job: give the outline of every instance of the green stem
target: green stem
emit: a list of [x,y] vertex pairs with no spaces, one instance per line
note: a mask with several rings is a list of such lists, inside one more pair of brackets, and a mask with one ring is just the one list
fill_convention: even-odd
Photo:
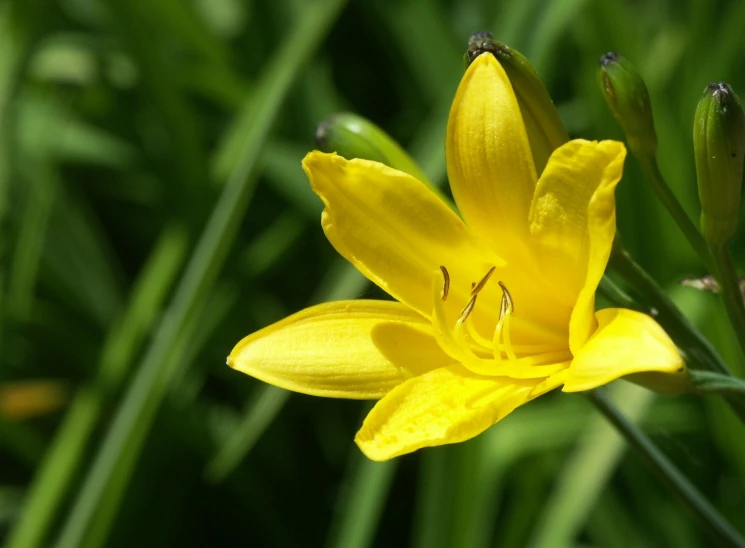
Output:
[[703,371],[690,371],[691,380],[697,391],[702,392],[725,394],[729,393],[735,395],[745,396],[745,382],[737,377],[722,375],[713,372]]
[[[712,371],[727,376],[733,376],[730,370],[711,344],[690,322],[644,269],[634,261],[627,251],[619,245],[615,245],[608,265],[646,300],[651,309],[651,313],[666,330],[679,348],[684,352],[687,365],[690,369]],[[745,401],[733,395],[724,397],[740,419],[745,424]]]
[[608,276],[604,275],[601,279],[597,289],[597,293],[605,298],[615,306],[635,310],[642,310],[643,307],[634,299],[629,295]]
[[691,509],[698,519],[714,533],[724,546],[739,548],[745,548],[745,540],[735,528],[730,525],[696,488],[651,441],[647,436],[624,416],[607,397],[603,392],[595,390],[588,393],[589,399],[596,407],[614,426],[632,448],[640,454],[668,487],[672,490],[683,503]]
[[711,246],[711,251],[715,261],[717,275],[721,290],[720,292],[743,355],[745,355],[745,304],[737,276],[736,270],[729,245]]
[[705,240],[694,223],[685,211],[665,180],[661,173],[655,155],[635,151],[634,153],[638,158],[645,176],[657,196],[671,215],[681,230],[691,246],[709,270],[713,272],[711,254]]

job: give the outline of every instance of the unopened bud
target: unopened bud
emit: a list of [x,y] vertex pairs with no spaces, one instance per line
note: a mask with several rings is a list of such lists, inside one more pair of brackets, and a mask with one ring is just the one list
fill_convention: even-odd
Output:
[[379,127],[363,117],[349,113],[340,113],[330,117],[317,126],[315,137],[316,144],[322,152],[335,152],[348,159],[356,158],[376,161],[409,174],[426,183],[427,179],[418,166],[400,145]]
[[543,170],[552,152],[570,139],[544,84],[526,57],[516,50],[500,42],[494,40],[489,32],[477,32],[470,37],[465,59],[467,66],[484,52],[489,52],[499,61],[509,79],[516,97],[528,135],[535,165],[539,175]]
[[745,154],[745,115],[738,98],[729,85],[725,83],[715,83],[707,86],[696,110],[693,134],[699,196],[702,208],[701,217],[701,229],[704,236],[711,244],[721,245],[727,242],[734,234],[737,228],[739,214],[743,171],[743,158]]
[[617,53],[611,52],[601,56],[598,74],[599,84],[606,102],[625,133],[630,148],[637,155],[655,155],[657,148],[657,141],[654,125],[651,104],[647,88],[637,69],[627,60]]

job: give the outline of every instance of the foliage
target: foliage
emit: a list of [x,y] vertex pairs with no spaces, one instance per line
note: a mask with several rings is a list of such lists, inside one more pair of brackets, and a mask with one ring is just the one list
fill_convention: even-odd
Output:
[[[595,83],[598,57],[614,49],[638,66],[647,83],[655,114],[661,169],[692,218],[699,218],[691,132],[694,110],[706,84],[725,79],[736,92],[745,90],[744,4],[724,1],[478,0],[330,0],[261,2],[256,0],[0,0],[0,531],[12,548],[38,546],[388,546],[708,546],[709,536],[581,396],[552,393],[469,443],[423,451],[382,465],[363,460],[352,440],[368,404],[289,395],[227,368],[224,357],[241,337],[310,303],[357,296],[383,296],[335,254],[319,229],[320,204],[299,167],[318,122],[338,111],[354,111],[374,121],[409,149],[432,181],[445,185],[444,138],[448,108],[463,70],[462,56],[470,33],[484,29],[528,56],[548,86],[571,137],[623,138]],[[745,533],[745,430],[715,397],[661,398],[619,382],[611,394],[735,526]],[[740,376],[745,369],[717,296],[678,286],[680,280],[708,274],[644,182],[636,159],[630,158],[619,191],[619,228],[625,244],[714,343]],[[31,393],[32,414],[2,401],[20,383]]]

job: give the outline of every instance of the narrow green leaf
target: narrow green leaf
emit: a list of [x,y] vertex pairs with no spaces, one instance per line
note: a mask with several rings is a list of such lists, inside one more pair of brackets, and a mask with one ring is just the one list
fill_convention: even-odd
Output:
[[350,466],[341,489],[341,494],[336,504],[336,515],[332,523],[326,544],[327,548],[366,548],[374,545],[375,537],[398,463],[398,459],[384,462],[375,462],[366,458],[354,446]]
[[[308,5],[306,14],[288,37],[264,74],[255,94],[245,108],[252,113],[252,123],[241,132],[239,159],[230,170],[230,177],[193,254],[170,306],[115,417],[57,542],[57,548],[77,548],[85,538],[94,521],[100,503],[109,496],[117,505],[120,497],[110,495],[109,490],[116,492],[124,488],[131,473],[145,437],[172,379],[175,363],[168,359],[181,332],[195,311],[195,307],[209,292],[226,258],[253,192],[256,180],[255,170],[262,148],[297,73],[315,50],[344,4],[344,0],[326,0]],[[106,535],[99,535],[102,542]]]
[[[537,519],[537,525],[530,545],[545,548],[563,548],[574,544],[597,500],[605,488],[626,450],[626,445],[622,437],[603,418],[598,416],[588,426],[576,449],[567,462],[563,471],[557,480],[553,493],[546,502],[543,512]],[[614,385],[613,398],[631,420],[638,421],[655,398],[653,393],[626,383]]]
[[134,356],[152,327],[168,292],[185,258],[188,242],[185,231],[175,226],[164,231],[156,245],[132,292],[129,306],[120,319],[111,328],[103,348],[95,382],[80,389],[74,398],[46,453],[30,485],[20,519],[11,531],[5,548],[34,548],[44,545],[48,531],[70,487],[72,479],[78,471],[88,442],[100,417],[109,394],[121,384]]
[[36,163],[25,170],[29,180],[28,191],[25,197],[25,206],[21,218],[11,266],[6,314],[17,321],[24,322],[29,318],[33,301],[35,288],[50,217],[59,182],[55,169],[46,159],[36,159]]
[[306,227],[306,223],[294,213],[289,212],[280,216],[258,235],[242,253],[241,260],[244,270],[249,277],[254,278],[264,273],[280,260],[291,248]]
[[206,479],[213,483],[221,482],[247,454],[282,408],[289,397],[290,392],[270,385],[261,385],[258,389],[258,395],[253,396],[249,402],[249,406],[241,422],[236,428],[234,433],[207,465],[205,472]]
[[122,309],[123,299],[123,276],[121,264],[114,252],[108,235],[104,232],[96,216],[85,201],[79,200],[64,188],[60,188],[53,207],[42,262],[41,278],[47,286],[52,288],[66,300],[74,302],[81,311],[99,325],[108,325]]

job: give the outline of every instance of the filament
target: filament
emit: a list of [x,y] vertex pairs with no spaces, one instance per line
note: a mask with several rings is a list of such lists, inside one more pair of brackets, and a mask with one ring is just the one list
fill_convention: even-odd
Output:
[[[450,275],[446,267],[441,266],[432,286],[433,296],[433,328],[436,340],[446,354],[463,365],[476,374],[491,376],[506,376],[523,379],[547,377],[566,368],[566,361],[571,359],[571,354],[566,347],[559,347],[555,344],[533,344],[513,346],[511,338],[511,322],[515,307],[512,296],[504,283],[499,281],[499,285],[502,290],[499,318],[491,342],[472,327],[469,318],[475,309],[479,295],[497,268],[493,267],[476,283],[471,284],[470,298],[451,329],[448,325],[445,304],[449,294],[451,282]],[[476,353],[481,351],[490,353],[490,357],[481,356]],[[516,351],[529,355],[518,358]]]

